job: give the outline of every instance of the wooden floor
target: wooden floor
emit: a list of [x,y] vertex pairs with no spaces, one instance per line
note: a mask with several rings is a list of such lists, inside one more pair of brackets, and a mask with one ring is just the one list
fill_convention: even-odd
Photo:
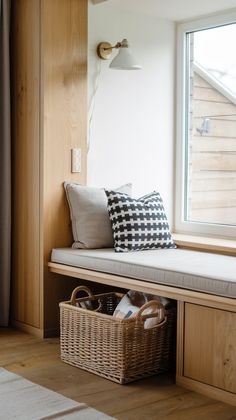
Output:
[[118,385],[86,372],[62,363],[59,357],[59,339],[40,340],[30,335],[11,329],[0,329],[0,365],[8,370],[19,374],[36,383],[58,392],[77,401],[84,402],[93,407],[118,419],[125,420],[150,420],[160,419],[177,420],[236,420],[236,408],[184,389],[174,384],[174,377],[170,375],[163,375],[143,380],[124,386]]

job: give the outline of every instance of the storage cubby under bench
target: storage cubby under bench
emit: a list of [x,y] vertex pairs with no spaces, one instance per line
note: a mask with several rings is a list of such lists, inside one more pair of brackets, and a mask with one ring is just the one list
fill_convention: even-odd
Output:
[[176,383],[185,387],[236,406],[236,257],[182,249],[169,249],[122,253],[115,253],[113,249],[83,250],[67,248],[53,249],[49,271],[63,275],[117,287],[136,290],[167,297],[177,301],[177,352]]

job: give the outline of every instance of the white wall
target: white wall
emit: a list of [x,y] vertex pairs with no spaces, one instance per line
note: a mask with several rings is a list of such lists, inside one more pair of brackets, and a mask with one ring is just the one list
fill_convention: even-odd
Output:
[[88,156],[88,185],[99,186],[116,187],[127,182],[133,182],[134,196],[140,196],[155,189],[161,192],[169,218],[172,225],[173,191],[173,129],[174,91],[175,27],[173,22],[123,11],[106,2],[96,6],[89,3],[89,100],[93,91],[98,61],[95,53],[97,44],[102,41],[108,41],[114,44],[126,37],[132,47],[132,51],[143,67],[141,71],[124,71],[112,70],[108,68],[109,62],[101,61],[102,66],[91,130],[91,144]]

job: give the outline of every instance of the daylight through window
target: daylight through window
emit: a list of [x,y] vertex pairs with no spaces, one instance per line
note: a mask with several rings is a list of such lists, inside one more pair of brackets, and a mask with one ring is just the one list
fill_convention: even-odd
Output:
[[226,225],[236,225],[236,52],[235,48],[236,34],[236,24],[229,24],[223,26],[186,33],[186,69],[185,92],[186,96],[185,117],[185,170],[184,217],[186,221]]

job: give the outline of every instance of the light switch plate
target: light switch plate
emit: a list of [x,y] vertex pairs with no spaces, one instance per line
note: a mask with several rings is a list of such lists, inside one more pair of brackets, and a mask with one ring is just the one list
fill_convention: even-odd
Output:
[[80,173],[81,171],[81,149],[79,148],[75,148],[71,149],[71,172],[74,173]]

